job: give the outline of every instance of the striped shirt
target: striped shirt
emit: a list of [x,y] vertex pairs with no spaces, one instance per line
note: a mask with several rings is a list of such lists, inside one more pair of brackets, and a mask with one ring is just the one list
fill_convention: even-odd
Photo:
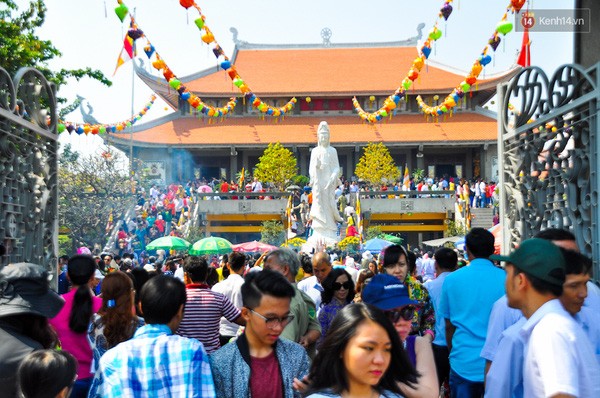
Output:
[[177,333],[182,336],[196,339],[202,342],[207,353],[211,353],[219,348],[219,329],[221,316],[232,322],[240,316],[240,311],[231,302],[227,297],[220,293],[213,291],[206,284],[190,284],[186,286],[187,300],[185,305],[184,314]]

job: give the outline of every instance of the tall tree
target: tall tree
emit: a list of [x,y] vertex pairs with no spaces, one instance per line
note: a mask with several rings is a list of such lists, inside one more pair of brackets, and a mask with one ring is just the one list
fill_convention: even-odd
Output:
[[357,165],[355,171],[356,176],[372,184],[390,183],[400,177],[400,171],[396,166],[394,161],[390,154],[388,149],[383,143],[379,142],[380,143],[369,143],[363,150],[364,152]]
[[[51,70],[48,66],[48,61],[61,56],[61,52],[53,46],[52,41],[40,39],[36,34],[36,30],[44,24],[47,9],[43,0],[31,0],[26,10],[19,13],[18,6],[14,0],[0,0],[0,66],[7,70],[12,77],[20,67],[34,67],[41,71],[48,80],[60,86],[66,83],[67,79],[72,77],[78,80],[84,77],[95,79],[108,86],[112,84],[101,71],[89,68],[79,69],[61,69],[57,71]],[[59,103],[66,100],[58,98]]]
[[100,155],[91,155],[81,158],[79,154],[72,151],[70,145],[66,145],[59,159],[59,221],[61,228],[65,228],[70,231],[68,234],[76,244],[92,247],[96,244],[104,245],[106,241],[107,225],[111,216],[115,222],[119,220],[127,209],[133,205],[135,199],[132,190],[132,183],[125,168],[127,163],[119,153],[107,150]]
[[279,143],[270,143],[261,156],[254,172],[254,177],[257,177],[260,181],[273,183],[278,189],[283,189],[286,183],[290,181],[297,173],[297,161],[292,152],[284,147]]

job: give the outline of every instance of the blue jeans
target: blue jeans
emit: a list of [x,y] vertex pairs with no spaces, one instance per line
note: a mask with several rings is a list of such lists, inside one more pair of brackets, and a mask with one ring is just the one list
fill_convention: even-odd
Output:
[[450,370],[450,375],[449,379],[451,398],[479,398],[483,397],[484,391],[484,382],[474,382],[466,379],[460,376],[452,370]]

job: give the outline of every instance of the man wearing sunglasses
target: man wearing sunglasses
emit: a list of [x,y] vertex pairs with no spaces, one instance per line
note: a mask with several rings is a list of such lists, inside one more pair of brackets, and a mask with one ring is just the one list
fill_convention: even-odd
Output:
[[408,398],[437,398],[439,394],[439,389],[435,364],[431,345],[428,340],[423,337],[415,335],[409,335],[411,329],[415,308],[419,303],[409,297],[408,288],[394,276],[386,274],[379,274],[374,276],[364,288],[362,295],[363,302],[370,304],[383,310],[393,324],[399,336],[412,363],[420,375],[417,383],[413,388],[401,383],[401,389],[404,396]]
[[295,378],[302,380],[309,372],[309,359],[305,349],[301,345],[280,337],[283,330],[294,318],[290,311],[290,302],[295,293],[294,289],[284,276],[274,271],[265,270],[258,272],[248,273],[241,288],[243,305],[242,316],[246,322],[245,332],[233,343],[228,344],[210,355],[210,359],[213,376],[218,397],[229,398],[253,396],[257,397],[290,398],[294,396],[293,382]]

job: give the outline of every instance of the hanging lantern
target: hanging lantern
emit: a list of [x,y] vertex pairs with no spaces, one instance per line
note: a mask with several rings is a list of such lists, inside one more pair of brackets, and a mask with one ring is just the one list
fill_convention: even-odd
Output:
[[121,22],[123,22],[128,13],[128,8],[123,4],[121,4],[115,8],[115,12]]
[[194,20],[195,23],[198,28],[199,29],[203,29],[205,23],[204,18],[205,17],[201,17]]
[[375,101],[375,99],[376,99],[374,95],[371,95],[369,98],[369,99],[371,103]]
[[306,103],[310,103],[312,100],[310,96],[309,96],[305,98]]
[[506,20],[503,20],[497,24],[496,29],[501,34],[505,35],[512,31],[513,27],[513,25],[510,21]]
[[194,0],[180,0],[180,5],[185,8],[187,9],[193,6],[195,2]]

